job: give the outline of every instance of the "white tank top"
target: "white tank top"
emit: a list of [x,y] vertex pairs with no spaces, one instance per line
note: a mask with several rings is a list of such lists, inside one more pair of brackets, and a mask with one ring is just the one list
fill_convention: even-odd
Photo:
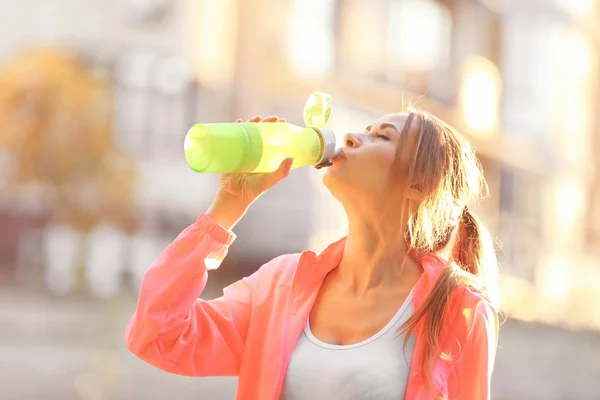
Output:
[[368,339],[352,345],[333,345],[322,342],[313,335],[308,323],[300,337],[289,363],[283,389],[282,400],[399,400],[404,399],[414,345],[412,336],[404,347],[404,336],[398,334],[398,330],[413,313],[412,291],[396,314],[383,329]]

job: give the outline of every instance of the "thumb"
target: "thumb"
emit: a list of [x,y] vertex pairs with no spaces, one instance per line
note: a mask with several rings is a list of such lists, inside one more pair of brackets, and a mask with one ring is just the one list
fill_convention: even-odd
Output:
[[278,168],[277,172],[279,172],[282,177],[283,178],[287,177],[289,174],[291,170],[294,160],[292,157],[284,159]]
[[268,186],[272,186],[280,181],[289,175],[294,159],[292,158],[288,158],[283,160],[277,170],[274,171],[268,174],[267,178]]

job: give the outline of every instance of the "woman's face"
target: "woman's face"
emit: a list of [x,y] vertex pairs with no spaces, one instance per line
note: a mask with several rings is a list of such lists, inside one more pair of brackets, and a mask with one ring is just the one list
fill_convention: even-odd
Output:
[[[402,183],[407,180],[411,156],[416,149],[417,137],[417,131],[414,127],[418,124],[416,120],[412,120],[410,128],[402,133],[410,114],[398,113],[383,116],[369,126],[361,133],[350,133],[345,135],[343,148],[340,156],[333,160],[333,165],[329,167],[324,176],[323,181],[330,192],[342,203],[358,199],[377,201],[389,196],[390,182],[398,182],[397,187],[402,187]],[[393,165],[397,156],[397,165]],[[401,135],[408,136],[401,139]]]

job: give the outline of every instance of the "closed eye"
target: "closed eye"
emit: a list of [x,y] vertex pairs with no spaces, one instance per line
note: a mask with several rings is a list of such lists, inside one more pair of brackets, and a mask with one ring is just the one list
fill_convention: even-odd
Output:
[[[371,126],[367,126],[364,133],[374,132],[372,131],[378,132],[373,136],[377,139],[381,138],[384,140],[391,141],[393,136],[392,137],[388,136],[390,130],[393,131],[396,136],[400,135],[399,131],[395,125],[390,123],[384,122],[376,129]],[[384,132],[388,132],[388,134],[384,134]]]

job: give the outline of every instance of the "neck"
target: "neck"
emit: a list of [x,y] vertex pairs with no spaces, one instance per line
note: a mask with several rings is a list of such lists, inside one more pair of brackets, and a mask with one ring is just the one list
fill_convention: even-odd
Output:
[[386,222],[377,218],[366,218],[364,208],[356,213],[348,213],[348,234],[341,262],[337,272],[338,277],[349,284],[355,293],[363,293],[374,288],[386,286],[395,286],[403,279],[411,280],[418,268],[417,264],[408,257],[408,248],[404,236],[406,224],[397,224],[400,219],[386,218],[387,221],[391,221],[395,223]]

